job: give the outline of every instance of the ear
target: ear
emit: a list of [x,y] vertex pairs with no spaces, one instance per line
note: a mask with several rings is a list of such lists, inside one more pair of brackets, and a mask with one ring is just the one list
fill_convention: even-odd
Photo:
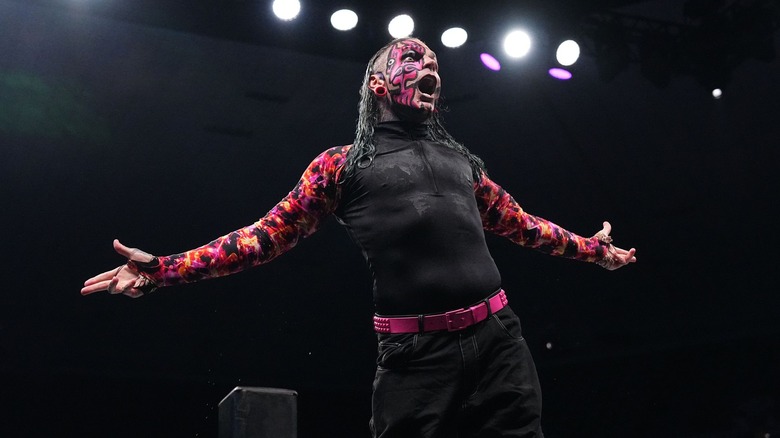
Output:
[[368,88],[376,93],[378,88],[382,87],[386,89],[384,80],[382,76],[383,75],[373,74],[369,76]]

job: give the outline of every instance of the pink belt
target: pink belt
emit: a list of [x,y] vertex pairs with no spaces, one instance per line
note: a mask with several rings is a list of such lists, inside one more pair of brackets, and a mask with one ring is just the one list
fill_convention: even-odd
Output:
[[375,315],[373,319],[375,332],[380,333],[418,333],[443,330],[454,331],[463,329],[485,320],[493,313],[497,312],[508,304],[508,300],[504,291],[499,289],[499,292],[475,305],[470,307],[451,311],[445,313],[400,317],[386,317]]

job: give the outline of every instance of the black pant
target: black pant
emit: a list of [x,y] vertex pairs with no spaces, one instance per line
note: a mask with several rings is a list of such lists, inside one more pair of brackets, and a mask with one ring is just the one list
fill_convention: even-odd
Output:
[[462,331],[415,334],[380,334],[376,376],[374,381],[372,429],[375,438],[424,438],[445,437],[450,438],[531,437],[542,438],[541,423],[541,393],[535,366],[522,334],[519,319],[508,306],[486,320]]

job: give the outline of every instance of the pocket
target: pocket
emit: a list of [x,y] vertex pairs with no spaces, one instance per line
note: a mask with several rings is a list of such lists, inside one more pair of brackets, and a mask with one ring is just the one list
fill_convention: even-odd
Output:
[[378,342],[377,366],[386,369],[396,369],[404,366],[411,360],[417,344],[418,334],[386,334],[384,335],[379,335]]
[[519,318],[514,313],[508,306],[498,312],[492,315],[495,325],[497,325],[502,333],[510,339],[520,341],[524,340],[522,333],[522,330]]

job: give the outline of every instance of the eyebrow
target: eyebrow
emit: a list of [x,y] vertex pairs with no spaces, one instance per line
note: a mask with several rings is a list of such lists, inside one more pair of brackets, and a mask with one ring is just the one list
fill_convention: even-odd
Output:
[[437,56],[435,52],[431,49],[426,46],[424,46],[419,44],[415,44],[411,46],[413,47],[411,48],[419,49],[417,48],[421,49],[423,54],[426,54],[426,52],[429,52],[431,57],[433,58],[437,58]]
[[402,50],[414,50],[417,52],[421,52],[424,56],[428,52],[430,52],[430,56],[435,59],[437,59],[437,55],[433,50],[417,41],[410,41],[412,42],[402,44],[401,46]]

